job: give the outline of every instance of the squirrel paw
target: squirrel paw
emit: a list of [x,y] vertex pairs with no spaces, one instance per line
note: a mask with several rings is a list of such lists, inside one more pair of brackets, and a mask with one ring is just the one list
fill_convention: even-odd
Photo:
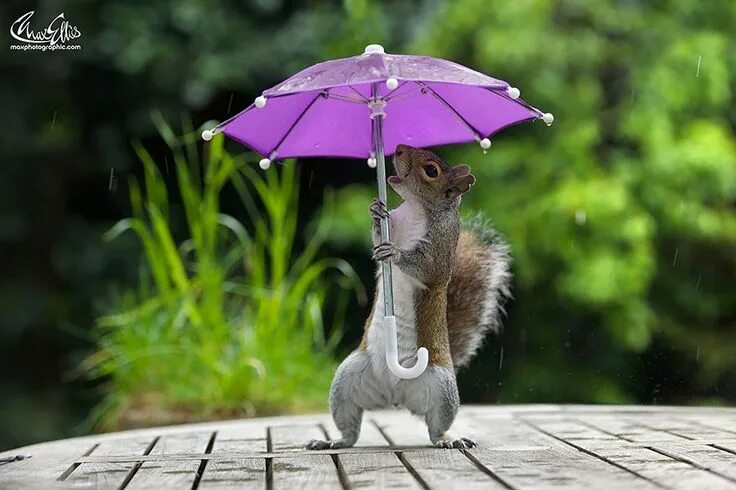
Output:
[[343,439],[336,440],[332,441],[319,440],[315,439],[316,440],[312,440],[305,445],[305,448],[309,450],[316,450],[337,449],[352,446]]
[[376,198],[375,197],[369,208],[369,214],[373,220],[378,221],[383,218],[389,218],[389,212],[385,203]]
[[439,448],[453,449],[470,449],[477,446],[477,445],[473,440],[463,437],[456,439],[447,438],[449,439],[441,439],[436,442],[435,446]]
[[389,260],[394,258],[398,255],[398,251],[391,242],[384,242],[377,245],[373,248],[373,254],[372,258],[376,261],[382,261]]

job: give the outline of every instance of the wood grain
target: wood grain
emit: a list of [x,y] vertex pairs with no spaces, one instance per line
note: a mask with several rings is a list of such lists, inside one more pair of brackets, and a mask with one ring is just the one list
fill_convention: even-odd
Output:
[[723,408],[556,405],[532,405],[524,406],[472,406],[461,409],[452,432],[477,440],[478,448],[466,451],[431,448],[424,422],[402,411],[383,411],[366,414],[358,444],[353,448],[320,452],[304,450],[304,444],[313,438],[340,437],[328,414],[230,421],[146,429],[43,443],[0,453],[0,458],[22,453],[27,459],[0,465],[0,488],[217,488],[460,488],[623,488],[636,490],[646,488],[704,489],[736,488],[736,409]]

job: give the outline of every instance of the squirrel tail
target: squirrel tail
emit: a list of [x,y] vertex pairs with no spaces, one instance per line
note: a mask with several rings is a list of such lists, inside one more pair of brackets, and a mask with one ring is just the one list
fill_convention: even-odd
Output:
[[498,334],[501,327],[501,316],[505,314],[504,303],[511,297],[510,286],[511,279],[509,247],[486,218],[479,214],[470,220],[463,222],[459,236],[453,273],[448,286],[447,320],[449,341],[453,365],[457,369],[467,364],[479,348],[488,330]]

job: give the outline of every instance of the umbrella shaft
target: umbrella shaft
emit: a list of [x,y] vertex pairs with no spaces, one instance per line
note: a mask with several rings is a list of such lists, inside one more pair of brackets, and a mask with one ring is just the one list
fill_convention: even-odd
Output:
[[[382,130],[383,114],[374,114],[371,120],[371,137],[373,152],[376,160],[378,192],[378,198],[385,204],[387,201],[387,194],[385,162]],[[384,297],[384,316],[393,316],[394,312],[392,279],[392,271],[390,261],[382,261],[382,274]],[[383,217],[380,222],[380,230],[381,242],[386,242],[390,240],[390,231],[389,220]],[[373,83],[371,87],[371,92],[372,98],[376,99],[379,95],[379,83]]]

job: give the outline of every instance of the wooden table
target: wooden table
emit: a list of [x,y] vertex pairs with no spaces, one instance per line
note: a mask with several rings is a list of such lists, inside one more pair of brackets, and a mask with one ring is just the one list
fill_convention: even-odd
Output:
[[462,409],[453,429],[478,441],[478,448],[467,451],[429,448],[424,423],[402,411],[372,412],[365,417],[359,445],[352,449],[317,452],[303,450],[303,444],[310,439],[338,435],[328,415],[314,415],[242,420],[140,430],[84,437],[34,445],[2,453],[0,457],[25,456],[23,460],[0,464],[0,488],[267,488],[355,488],[359,487],[462,488],[631,488],[736,488],[736,408],[525,405],[521,406],[467,406]]

